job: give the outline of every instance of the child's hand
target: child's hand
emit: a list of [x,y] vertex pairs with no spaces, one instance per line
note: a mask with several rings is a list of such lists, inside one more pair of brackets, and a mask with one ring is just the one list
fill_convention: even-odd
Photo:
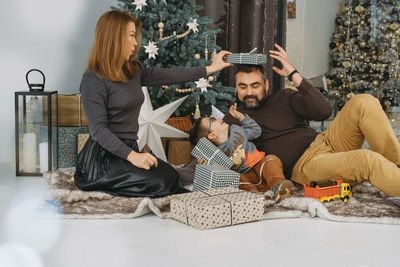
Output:
[[197,162],[198,164],[202,164],[206,165],[208,163],[206,161],[202,159],[198,159]]
[[235,106],[233,104],[230,108],[229,112],[232,116],[240,121],[242,121],[244,118],[245,117],[244,114],[238,111],[237,110]]

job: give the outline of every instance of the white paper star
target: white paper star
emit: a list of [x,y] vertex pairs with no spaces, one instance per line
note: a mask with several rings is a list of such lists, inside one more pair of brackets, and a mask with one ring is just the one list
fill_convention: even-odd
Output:
[[200,88],[201,90],[201,92],[207,92],[207,91],[206,87],[210,87],[211,86],[207,79],[203,78],[200,78],[199,80],[194,83],[196,83],[196,87]]
[[149,55],[149,59],[152,58],[156,59],[155,55],[158,55],[158,50],[159,48],[157,47],[155,42],[149,41],[147,46],[143,46],[145,47],[145,53],[148,53]]
[[142,88],[145,98],[144,102],[141,107],[139,118],[138,145],[140,152],[146,144],[157,157],[167,162],[167,159],[163,147],[161,140],[161,137],[175,137],[188,138],[189,135],[169,125],[165,124],[165,122],[170,116],[179,106],[186,98],[186,96],[166,105],[159,108],[155,110],[153,110],[147,88],[142,86]]
[[147,6],[146,0],[135,0],[135,1],[131,3],[135,5],[136,5],[136,10],[142,10],[143,5],[144,6]]
[[189,28],[189,30],[193,30],[193,32],[198,32],[197,26],[199,26],[198,22],[197,24],[197,19],[193,19],[195,20],[191,20],[193,21],[188,23],[187,24]]

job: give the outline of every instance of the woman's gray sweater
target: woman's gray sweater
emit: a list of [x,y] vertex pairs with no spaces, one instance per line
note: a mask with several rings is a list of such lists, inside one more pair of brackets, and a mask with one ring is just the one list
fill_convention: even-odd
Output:
[[144,100],[144,95],[142,90],[142,86],[177,84],[195,80],[200,78],[206,76],[206,67],[185,67],[157,68],[147,67],[139,63],[139,70],[135,76],[127,82],[114,82],[107,79],[102,79],[88,69],[84,74],[80,86],[80,91],[88,123],[91,138],[108,151],[124,159],[126,159],[132,149],[123,143],[119,138],[123,138],[137,140],[137,135],[139,128],[138,118],[141,106]]

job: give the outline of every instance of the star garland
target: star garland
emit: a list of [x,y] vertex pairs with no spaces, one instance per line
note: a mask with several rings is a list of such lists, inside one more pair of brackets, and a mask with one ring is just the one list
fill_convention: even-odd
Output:
[[141,10],[142,12],[142,7],[145,6],[147,6],[146,0],[135,0],[135,1],[131,3],[134,5],[136,5],[136,10]]
[[193,30],[194,34],[196,32],[198,32],[198,28],[196,28],[200,25],[197,23],[197,19],[192,20],[191,22],[187,23],[187,25],[189,28],[189,30]]
[[210,83],[204,78],[200,78],[199,80],[194,83],[196,83],[196,87],[201,89],[201,92],[207,92],[207,87],[211,87]]
[[155,55],[158,55],[158,50],[159,48],[157,47],[155,42],[149,41],[147,46],[144,46],[145,50],[145,53],[147,53],[149,57],[149,59],[152,58],[156,59]]

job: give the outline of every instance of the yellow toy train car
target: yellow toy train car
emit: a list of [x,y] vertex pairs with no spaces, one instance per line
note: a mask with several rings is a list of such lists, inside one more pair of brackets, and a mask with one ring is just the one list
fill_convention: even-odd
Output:
[[346,203],[352,196],[351,188],[349,183],[346,183],[341,180],[337,180],[332,182],[333,184],[326,186],[321,186],[313,181],[309,186],[305,184],[303,185],[304,189],[304,197],[310,197],[315,198],[322,202],[326,201],[330,201],[335,199],[340,198]]

